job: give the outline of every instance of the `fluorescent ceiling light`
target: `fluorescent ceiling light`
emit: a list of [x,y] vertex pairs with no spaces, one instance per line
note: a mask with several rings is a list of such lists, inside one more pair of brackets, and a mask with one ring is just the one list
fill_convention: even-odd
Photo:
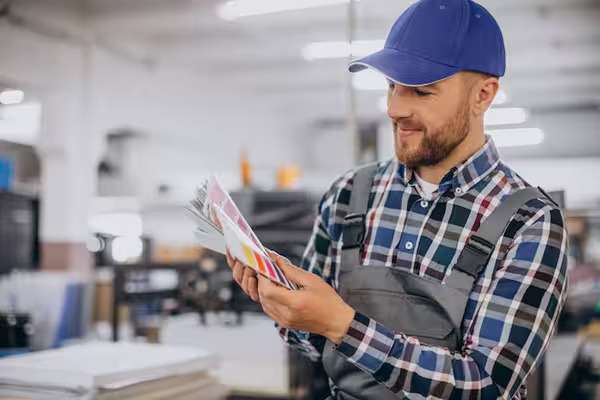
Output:
[[505,125],[512,125],[524,123],[528,118],[528,113],[526,109],[522,108],[491,108],[484,114],[484,123],[486,126]]
[[223,20],[234,20],[243,17],[267,14],[287,11],[307,9],[333,5],[342,4],[347,4],[350,0],[260,0],[234,0],[223,3],[217,7],[217,13]]
[[538,128],[519,128],[517,129],[511,129],[489,130],[485,132],[492,136],[497,147],[512,147],[519,146],[538,145],[544,141],[544,132]]
[[302,49],[302,54],[305,59],[310,61],[320,59],[343,58],[348,58],[349,56],[362,57],[382,49],[385,42],[384,40],[358,40],[351,43],[344,41],[328,41],[314,42],[307,45]]
[[24,92],[20,90],[7,89],[0,92],[0,103],[6,105],[11,105],[18,104],[22,102],[24,98]]
[[33,145],[36,141],[40,130],[41,112],[41,103],[28,102],[20,104],[0,107],[0,139],[11,142],[28,145]]

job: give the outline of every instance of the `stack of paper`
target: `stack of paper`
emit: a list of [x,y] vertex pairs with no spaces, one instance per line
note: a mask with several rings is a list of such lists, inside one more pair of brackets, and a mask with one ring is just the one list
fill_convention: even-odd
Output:
[[138,343],[113,343],[93,342],[59,349],[43,351],[26,355],[5,358],[0,360],[0,398],[55,399],[94,399],[101,400],[124,399],[148,400],[169,399],[185,400],[190,399],[224,399],[228,390],[218,383],[210,371],[218,364],[215,355],[197,348]]
[[216,177],[212,176],[198,189],[196,198],[192,200],[189,210],[197,221],[197,228],[195,234],[202,246],[223,254],[228,250],[231,255],[261,274],[278,284],[289,289],[296,289],[295,285],[287,279],[279,267],[272,261],[267,252],[250,227],[227,192],[221,186]]

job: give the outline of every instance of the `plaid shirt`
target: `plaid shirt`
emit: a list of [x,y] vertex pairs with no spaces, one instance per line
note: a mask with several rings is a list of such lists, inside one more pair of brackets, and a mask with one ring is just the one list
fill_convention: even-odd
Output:
[[[525,379],[535,366],[547,346],[566,296],[567,234],[561,211],[547,198],[528,201],[511,220],[502,239],[496,245],[485,270],[477,280],[468,301],[462,326],[464,347],[459,353],[443,348],[421,344],[418,339],[389,329],[383,321],[376,321],[358,311],[337,351],[401,397],[444,399],[526,399]],[[431,201],[426,201],[412,171],[394,160],[379,163],[370,194],[365,241],[361,250],[361,264],[374,267],[389,267],[403,269],[444,282],[469,237],[500,203],[504,196],[530,185],[502,162],[491,138],[487,136],[485,145],[465,162],[450,170],[442,180]],[[338,178],[321,200],[312,236],[308,244],[302,264],[303,268],[316,274],[337,289],[337,267],[340,263],[342,223],[347,212],[353,180],[353,170]],[[286,342],[314,359],[319,359],[325,339],[313,334],[280,328],[280,333]]]

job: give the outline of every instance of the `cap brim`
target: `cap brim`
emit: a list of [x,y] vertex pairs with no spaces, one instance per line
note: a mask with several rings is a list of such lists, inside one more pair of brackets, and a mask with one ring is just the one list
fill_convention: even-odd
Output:
[[369,68],[373,69],[381,73],[394,82],[407,86],[421,86],[431,84],[446,79],[460,71],[458,67],[433,62],[417,56],[389,48],[384,49],[358,60],[351,62],[349,66],[349,72],[357,72]]

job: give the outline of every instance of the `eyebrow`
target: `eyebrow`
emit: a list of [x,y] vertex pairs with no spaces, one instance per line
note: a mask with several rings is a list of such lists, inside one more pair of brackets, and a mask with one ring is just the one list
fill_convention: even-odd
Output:
[[430,89],[435,89],[435,90],[439,89],[439,84],[436,82],[430,84],[421,86],[419,87]]
[[[417,88],[421,88],[428,89],[439,90],[439,82],[433,82],[435,83],[428,84],[426,85],[412,86],[410,87]],[[386,78],[387,83],[390,84],[394,84],[397,83],[388,78]]]

